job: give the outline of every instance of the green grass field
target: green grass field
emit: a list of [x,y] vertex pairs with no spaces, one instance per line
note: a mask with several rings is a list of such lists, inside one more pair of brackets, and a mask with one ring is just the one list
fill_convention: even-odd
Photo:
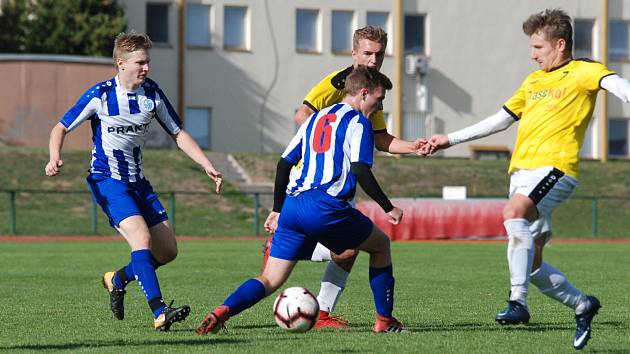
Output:
[[[396,316],[411,328],[412,333],[400,335],[376,335],[369,332],[373,321],[373,305],[367,279],[367,255],[360,256],[337,310],[351,321],[353,327],[348,331],[316,330],[298,335],[286,333],[277,327],[272,316],[273,295],[228,322],[229,332],[205,337],[193,334],[193,327],[240,283],[256,273],[261,258],[259,241],[181,241],[179,259],[158,271],[165,300],[176,299],[176,304],[189,303],[193,312],[184,323],[175,325],[169,334],[153,331],[150,311],[136,284],[129,285],[126,301],[126,317],[124,321],[116,321],[109,312],[105,290],[99,285],[103,272],[120,267],[128,256],[127,246],[121,242],[0,243],[0,290],[2,327],[0,331],[0,351],[17,352],[54,351],[63,352],[232,352],[356,352],[471,353],[571,353],[574,328],[573,314],[570,310],[532,289],[530,300],[532,319],[529,326],[503,327],[493,323],[494,315],[504,307],[508,285],[504,243],[393,243],[396,283]],[[579,244],[551,243],[545,251],[547,261],[563,270],[576,286],[599,297],[603,306],[594,323],[593,337],[584,352],[627,353],[630,348],[630,310],[627,305],[627,266],[630,244]],[[317,292],[324,264],[302,263],[297,267],[286,286],[304,286]]]

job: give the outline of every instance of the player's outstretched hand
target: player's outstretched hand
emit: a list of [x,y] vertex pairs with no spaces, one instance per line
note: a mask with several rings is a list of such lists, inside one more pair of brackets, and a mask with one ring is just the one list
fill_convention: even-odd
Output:
[[401,222],[403,215],[403,210],[397,207],[393,207],[395,208],[386,214],[390,217],[389,218],[388,222],[389,222],[395,225],[399,224]]
[[208,176],[215,182],[216,186],[215,191],[216,193],[220,193],[222,185],[222,174],[218,171],[212,166],[205,168],[205,171]]
[[419,138],[415,140],[414,145],[415,154],[418,156],[427,156],[427,154],[423,151],[427,150],[426,146],[429,142],[425,139],[423,138]]
[[441,134],[436,134],[431,137],[428,142],[427,151],[429,155],[430,155],[442,149],[445,149],[451,146],[447,135]]
[[264,224],[264,230],[270,233],[274,233],[277,228],[278,224],[278,221],[280,213],[272,211],[271,211],[266,220]]
[[59,174],[60,170],[63,165],[63,160],[50,160],[47,164],[45,168],[45,174],[48,176],[55,176]]

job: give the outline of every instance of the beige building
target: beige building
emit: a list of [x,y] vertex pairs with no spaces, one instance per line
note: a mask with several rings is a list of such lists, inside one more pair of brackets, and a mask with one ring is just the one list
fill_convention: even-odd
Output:
[[[355,29],[370,24],[384,26],[389,34],[388,50],[382,71],[395,81],[395,87],[388,95],[385,106],[390,131],[407,139],[459,129],[498,111],[506,100],[514,93],[528,73],[537,68],[529,58],[528,38],[522,33],[521,24],[528,15],[551,6],[565,9],[575,20],[576,56],[604,60],[602,45],[608,42],[608,65],[624,77],[630,78],[630,3],[623,0],[557,0],[552,2],[540,0],[399,0],[187,0],[123,0],[129,29],[148,33],[156,44],[152,52],[152,78],[159,82],[173,104],[183,113],[186,127],[204,147],[219,151],[281,151],[296,130],[291,117],[309,89],[330,72],[350,65],[351,35]],[[611,97],[608,101],[608,137],[604,138],[600,118],[602,110],[598,107],[582,153],[584,157],[600,158],[604,147],[610,148],[610,157],[628,157],[630,107]],[[493,149],[512,148],[516,130],[515,124],[508,131],[471,143]],[[470,144],[462,144],[446,151],[447,156],[470,156]],[[604,18],[602,9],[606,3],[609,8],[609,41],[603,41]],[[169,142],[165,136],[156,136],[152,145],[163,145]]]

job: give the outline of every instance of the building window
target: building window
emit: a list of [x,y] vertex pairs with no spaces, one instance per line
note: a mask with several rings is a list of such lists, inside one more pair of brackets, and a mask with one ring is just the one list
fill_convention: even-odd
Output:
[[629,52],[628,48],[629,44],[628,29],[628,22],[614,20],[609,22],[609,56],[611,60],[629,60]]
[[404,15],[404,50],[405,54],[425,54],[425,15]]
[[628,157],[628,134],[629,128],[627,119],[610,119],[609,122],[608,133],[609,131],[608,144],[609,156],[614,157]]
[[194,108],[188,107],[186,110],[186,130],[198,144],[202,149],[210,149],[211,147],[211,108]]
[[[386,31],[388,34],[388,38],[393,38],[393,35],[391,33],[389,19],[389,12],[367,12],[366,24],[370,26],[379,27]],[[386,50],[386,54],[391,55],[392,53],[392,45],[389,45]]]
[[331,49],[333,53],[351,53],[352,47],[353,24],[354,20],[354,15],[353,11],[342,11],[332,10],[332,20],[331,39],[332,47]]
[[210,6],[202,4],[186,4],[186,42],[188,46],[199,47],[211,47],[210,24]]
[[585,19],[576,19],[574,25],[574,40],[573,44],[574,48],[574,58],[593,58],[593,35],[594,21]]
[[320,52],[319,28],[319,10],[297,9],[296,14],[296,52],[316,53]]
[[169,15],[169,4],[165,3],[147,3],[146,8],[146,33],[154,43],[169,43],[169,23],[168,19]]
[[225,7],[224,12],[224,49],[243,50],[249,50],[248,39],[248,32],[247,7]]

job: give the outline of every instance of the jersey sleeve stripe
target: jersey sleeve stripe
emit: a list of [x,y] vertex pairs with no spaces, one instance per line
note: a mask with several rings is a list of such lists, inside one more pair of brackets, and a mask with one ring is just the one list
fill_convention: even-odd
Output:
[[374,130],[373,132],[376,134],[387,133],[387,129],[383,129],[379,130]]
[[609,76],[616,75],[617,75],[617,74],[613,72],[603,76],[599,79],[598,86],[600,89],[604,89],[601,85],[602,80],[607,77]]
[[519,117],[504,105],[502,108],[509,114],[511,114],[509,115],[513,117],[512,118],[516,121],[520,120],[520,117]]
[[156,90],[159,95],[165,104],[167,109],[167,111],[170,117],[169,117],[177,126],[177,127],[181,129],[182,125],[182,123],[179,117],[174,109],[170,103],[168,99],[164,93],[160,88],[156,88]]
[[315,112],[316,112],[320,111],[311,104],[311,103],[306,100],[305,101],[304,99],[303,104],[307,106],[312,110]]

